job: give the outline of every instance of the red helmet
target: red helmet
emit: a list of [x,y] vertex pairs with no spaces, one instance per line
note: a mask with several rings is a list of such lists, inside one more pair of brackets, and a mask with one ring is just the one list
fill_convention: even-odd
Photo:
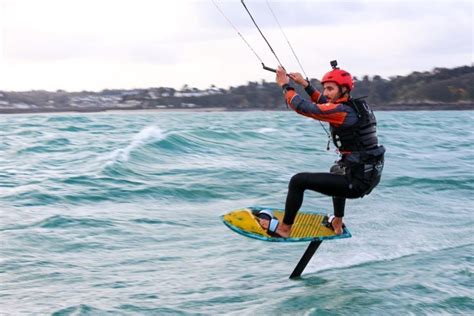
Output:
[[350,73],[341,69],[337,68],[335,68],[324,75],[321,81],[322,85],[326,82],[334,82],[340,86],[346,86],[349,90],[349,91],[353,89],[354,84],[353,83],[353,79]]

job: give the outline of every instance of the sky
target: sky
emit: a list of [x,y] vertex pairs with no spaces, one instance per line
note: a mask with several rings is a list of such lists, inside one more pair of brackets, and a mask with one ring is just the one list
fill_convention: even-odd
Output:
[[[204,89],[213,85],[224,88],[245,84],[250,81],[274,81],[275,74],[262,70],[260,62],[234,29],[216,8],[212,0],[0,0],[0,91],[42,90],[97,91],[105,89],[128,89],[158,87],[171,87],[179,89],[185,85]],[[385,78],[398,75],[406,75],[414,71],[429,71],[437,67],[449,68],[473,64],[473,0],[377,0],[267,0],[308,76],[312,78],[320,78],[330,69],[329,61],[337,59],[341,68],[358,77],[380,75]],[[245,2],[285,68],[289,71],[302,72],[265,0],[247,0]],[[214,0],[267,66],[276,67],[277,61],[238,0]]]

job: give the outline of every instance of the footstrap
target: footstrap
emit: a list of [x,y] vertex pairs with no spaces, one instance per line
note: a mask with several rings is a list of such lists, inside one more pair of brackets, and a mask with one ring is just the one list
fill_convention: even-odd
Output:
[[270,220],[269,225],[267,231],[268,234],[271,235],[275,235],[278,227],[279,225],[279,220],[275,217],[274,217]]
[[271,211],[267,210],[261,210],[258,214],[257,216],[260,218],[264,218],[268,220],[269,220],[269,225],[267,229],[267,231],[268,235],[272,236],[276,235],[276,232],[279,225],[279,221],[278,218],[275,217]]
[[[333,220],[335,219],[335,215],[328,215],[325,217],[325,221],[323,223],[326,227],[331,229],[334,230],[333,226],[332,225]],[[343,222],[342,226],[343,230],[345,228],[345,224]]]
[[331,227],[332,229],[332,223],[335,217],[334,215],[330,215],[329,217],[328,215],[328,227]]

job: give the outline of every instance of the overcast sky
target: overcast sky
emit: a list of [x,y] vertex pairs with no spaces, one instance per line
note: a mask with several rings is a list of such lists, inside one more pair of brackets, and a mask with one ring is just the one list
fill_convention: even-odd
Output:
[[[259,80],[274,81],[274,74],[262,70],[259,61],[216,8],[211,0],[0,0],[0,90],[63,89],[67,91],[144,88],[162,86],[180,88],[185,84],[193,87],[206,88],[213,84],[225,88]],[[431,70],[436,67],[453,67],[473,64],[473,0],[446,0],[378,1],[358,0],[330,1],[308,0],[268,0],[308,75],[313,78],[319,78],[330,68],[329,61],[337,58],[341,67],[358,76],[379,74],[385,77],[407,74],[411,72]],[[265,0],[247,0],[246,4],[287,70],[296,71],[300,69]],[[238,0],[215,0],[228,17],[269,67],[278,64]]]

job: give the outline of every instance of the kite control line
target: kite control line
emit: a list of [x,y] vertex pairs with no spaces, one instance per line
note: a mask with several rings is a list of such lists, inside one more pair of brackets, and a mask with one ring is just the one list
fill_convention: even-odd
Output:
[[275,20],[279,28],[291,50],[296,60],[300,67],[300,68],[305,76],[307,81],[309,81],[309,78],[304,70],[304,69],[292,46],[281,25],[268,0],[266,0],[267,5]]
[[220,13],[227,21],[237,33],[239,36],[249,48],[256,57],[260,62],[262,66],[263,69],[272,72],[276,73],[276,69],[271,68],[266,66],[261,58],[237,28],[225,14],[223,11],[216,2],[217,1],[213,0],[212,1],[214,5]]
[[[241,0],[241,2],[243,6],[247,12],[251,19],[254,24],[261,35],[265,41],[278,62],[279,65],[283,68],[284,68],[278,57],[274,51],[272,47],[260,29],[252,15],[248,9],[244,1],[245,0]],[[263,65],[265,70],[273,71],[275,69],[273,69],[266,67]]]
[[[256,57],[260,62],[264,70],[276,73],[276,69],[266,66],[263,61],[261,57],[257,54],[255,50],[244,37],[241,33],[237,28],[225,14],[216,2],[217,1],[213,0],[212,1],[214,5],[220,13],[227,21]],[[309,83],[309,78],[304,70],[301,63],[292,46],[272,8],[267,0],[266,2],[268,7],[272,14],[279,28],[287,42],[295,58],[307,80]],[[251,19],[253,23],[268,46],[270,50],[276,59],[279,65],[284,68],[280,60],[269,42],[263,33],[243,0],[241,0],[241,3]],[[329,145],[330,143],[331,137],[329,133],[324,126],[321,121],[318,121],[328,137],[328,144],[326,149],[329,150],[330,149]],[[289,73],[285,75],[289,77]]]

